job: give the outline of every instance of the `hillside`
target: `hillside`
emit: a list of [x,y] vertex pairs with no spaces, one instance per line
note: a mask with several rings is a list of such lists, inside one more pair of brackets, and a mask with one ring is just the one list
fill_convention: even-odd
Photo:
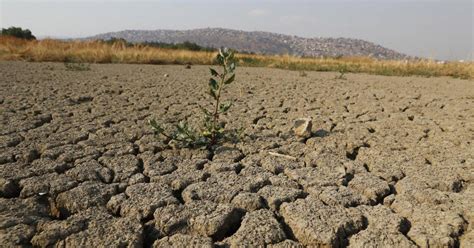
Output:
[[408,56],[395,51],[370,42],[358,39],[342,38],[306,38],[267,32],[256,31],[252,32],[218,28],[207,28],[203,29],[198,29],[178,31],[179,30],[128,30],[116,32],[111,32],[88,37],[85,39],[98,39],[123,38],[130,42],[150,42],[181,43],[187,41],[193,42],[201,46],[208,47],[229,47],[244,52],[248,52],[260,54],[288,54],[297,56],[314,57],[320,57],[325,56],[329,57],[346,56],[368,56],[380,59],[406,59]]

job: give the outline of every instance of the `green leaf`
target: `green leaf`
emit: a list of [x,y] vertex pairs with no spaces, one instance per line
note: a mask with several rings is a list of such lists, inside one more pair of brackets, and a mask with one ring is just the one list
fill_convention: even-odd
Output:
[[208,94],[214,98],[215,99],[217,99],[217,96],[216,91],[211,88],[208,93]]
[[215,70],[212,68],[210,68],[211,75],[215,77],[219,76],[219,73]]
[[216,58],[216,60],[219,65],[223,65],[224,63],[224,59],[219,53]]
[[203,111],[203,113],[207,116],[211,116],[212,115],[210,111],[209,111],[205,108],[201,106],[198,107]]
[[231,61],[234,59],[234,53],[231,49],[228,53],[227,58],[230,62]]
[[234,73],[231,77],[226,80],[224,84],[227,84],[225,85],[232,83],[235,79],[235,75]]
[[154,130],[156,134],[161,134],[164,130],[156,121],[155,119],[151,119],[153,120],[149,120],[149,123],[153,130]]
[[227,48],[221,48],[220,50],[219,48],[219,53],[223,58],[227,58],[229,55],[229,49]]
[[209,131],[207,130],[203,130],[205,131],[202,131],[201,135],[204,137],[211,137],[212,135],[213,134]]
[[219,65],[222,65],[224,63],[224,59],[225,59],[223,54],[222,49],[219,49],[219,51],[216,57],[216,59]]
[[180,121],[177,126],[178,130],[181,131],[185,130],[187,127],[187,123],[184,121]]
[[221,104],[219,109],[221,113],[223,113],[227,112],[232,105],[232,102],[228,101],[230,102],[226,102]]
[[194,130],[190,129],[186,121],[180,121],[176,127],[177,129],[176,135],[176,139],[183,141],[193,141],[196,139]]
[[211,78],[210,77],[209,83],[210,89],[214,91],[217,91],[218,87],[218,83],[215,79]]
[[229,71],[232,72],[235,70],[235,64],[233,61],[229,66]]

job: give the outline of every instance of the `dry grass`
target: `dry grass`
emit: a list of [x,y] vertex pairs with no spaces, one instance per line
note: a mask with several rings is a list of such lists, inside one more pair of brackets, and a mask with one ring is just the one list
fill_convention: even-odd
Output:
[[37,62],[42,62],[46,61],[53,62],[63,62],[70,61],[94,63],[123,63],[158,64],[183,64],[187,63],[198,64],[208,64],[212,63],[214,54],[207,52],[195,52],[180,50],[161,49],[137,45],[132,47],[127,47],[123,44],[119,43],[112,45],[103,42],[93,41],[84,42],[74,41],[69,42],[56,40],[26,41],[13,38],[0,36],[0,60],[23,60]]
[[[113,45],[97,41],[89,41],[85,42],[52,40],[28,41],[7,37],[0,36],[0,60],[22,60],[38,62],[48,61],[53,62],[62,62],[71,61],[93,63],[167,64],[214,64],[215,53],[155,48],[139,45],[127,47],[123,44],[117,43]],[[441,64],[431,60],[403,61],[378,60],[370,58],[342,58],[338,59],[330,58],[301,58],[290,56],[271,56],[240,54],[236,56],[240,66],[249,66],[279,68],[283,69],[313,71],[338,71],[384,75],[403,76],[419,75],[424,76],[448,76],[466,79],[474,79],[474,63],[464,63],[452,62]]]
[[300,58],[289,56],[261,56],[251,55],[253,56],[242,55],[240,59],[244,61],[244,65],[251,66],[262,66],[294,70],[315,71],[336,71],[343,72],[364,73],[380,75],[395,76],[411,76],[415,75],[428,77],[447,76],[466,79],[474,79],[474,63],[468,63],[452,62],[441,64],[431,60],[404,61],[386,60],[378,60],[366,57],[358,58],[342,58],[338,59],[330,58]]

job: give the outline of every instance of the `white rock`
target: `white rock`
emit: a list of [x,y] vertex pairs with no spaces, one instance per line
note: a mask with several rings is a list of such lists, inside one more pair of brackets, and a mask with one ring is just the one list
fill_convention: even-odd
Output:
[[296,136],[307,138],[311,137],[312,121],[312,119],[310,118],[300,118],[295,120],[293,129]]

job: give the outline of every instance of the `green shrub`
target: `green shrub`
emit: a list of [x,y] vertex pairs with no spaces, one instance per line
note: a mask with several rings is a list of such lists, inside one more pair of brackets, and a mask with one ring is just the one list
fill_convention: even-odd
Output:
[[29,29],[23,29],[19,27],[12,27],[5,29],[6,28],[2,28],[1,35],[17,37],[16,38],[31,40],[35,40],[36,38]]

